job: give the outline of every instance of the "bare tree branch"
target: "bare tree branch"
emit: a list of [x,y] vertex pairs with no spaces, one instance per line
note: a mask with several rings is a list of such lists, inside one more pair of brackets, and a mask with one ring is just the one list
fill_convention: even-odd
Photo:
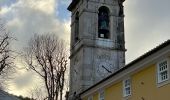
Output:
[[13,56],[14,51],[12,51],[10,47],[11,41],[12,40],[14,39],[10,36],[10,34],[5,27],[4,23],[3,25],[1,18],[0,20],[0,87],[1,89],[1,86],[6,85],[4,84],[2,85],[1,83],[3,83],[3,82],[8,80],[6,80],[10,74],[8,73],[14,71],[15,68],[13,60],[16,58]]
[[25,51],[25,57],[24,55],[25,61],[29,69],[35,72],[44,80],[44,84],[46,88],[48,96],[48,100],[58,100],[60,97],[60,100],[62,100],[64,83],[65,82],[65,78],[64,78],[67,67],[68,57],[66,50],[66,45],[63,40],[60,40],[57,36],[47,34],[49,35],[35,35],[30,41],[28,46]]

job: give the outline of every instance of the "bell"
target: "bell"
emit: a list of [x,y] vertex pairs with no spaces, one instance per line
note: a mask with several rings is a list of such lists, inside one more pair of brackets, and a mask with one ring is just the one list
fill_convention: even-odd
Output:
[[100,26],[99,29],[104,30],[108,30],[107,22],[106,21],[102,21]]

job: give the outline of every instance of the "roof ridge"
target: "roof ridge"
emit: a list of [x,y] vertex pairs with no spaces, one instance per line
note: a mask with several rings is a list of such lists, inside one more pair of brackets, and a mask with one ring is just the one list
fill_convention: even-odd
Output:
[[147,57],[152,54],[165,47],[169,45],[170,45],[170,39],[167,40],[159,45],[152,49],[140,56],[136,59],[129,63],[130,64],[124,65],[126,66],[113,73],[107,77],[98,82],[85,90],[80,93],[80,95],[84,93],[92,88],[105,81],[109,79],[119,73],[125,70],[136,63]]
[[129,65],[132,65],[130,64],[144,58],[149,55],[153,53],[154,52],[155,52],[168,45],[169,43],[170,45],[170,39],[169,39],[165,41],[153,48],[149,50],[135,59],[129,63],[125,65],[125,67]]

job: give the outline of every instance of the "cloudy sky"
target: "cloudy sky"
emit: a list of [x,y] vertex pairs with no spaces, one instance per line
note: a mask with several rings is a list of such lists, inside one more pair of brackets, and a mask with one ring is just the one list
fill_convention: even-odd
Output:
[[[42,34],[51,33],[55,33],[65,40],[69,43],[70,35],[70,14],[66,9],[69,4],[72,0],[0,0],[0,18],[4,20],[9,31],[13,33],[16,38],[18,39],[15,43],[13,47],[17,50],[23,51],[21,50],[26,44],[30,37],[35,33]],[[125,32],[126,50],[127,48],[126,57],[126,64],[158,45],[170,38],[170,12],[169,14],[170,5],[169,7],[170,1],[168,0],[126,0],[124,4],[125,8]],[[9,86],[9,92],[14,94],[28,96],[28,90],[34,86],[31,84],[38,84],[34,81],[34,76],[30,73],[23,71],[19,71],[15,78]],[[17,64],[20,68],[23,65],[19,63]]]

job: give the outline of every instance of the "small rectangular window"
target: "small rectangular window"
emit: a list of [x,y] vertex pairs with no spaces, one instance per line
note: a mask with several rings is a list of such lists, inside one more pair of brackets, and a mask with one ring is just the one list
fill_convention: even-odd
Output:
[[99,100],[104,100],[104,91],[100,91],[102,92],[99,92]]
[[168,60],[164,60],[164,61],[158,63],[157,66],[157,73],[158,83],[160,83],[168,80],[169,78],[168,64]]
[[129,79],[127,79],[123,81],[123,93],[124,97],[132,95],[131,94],[131,80]]

